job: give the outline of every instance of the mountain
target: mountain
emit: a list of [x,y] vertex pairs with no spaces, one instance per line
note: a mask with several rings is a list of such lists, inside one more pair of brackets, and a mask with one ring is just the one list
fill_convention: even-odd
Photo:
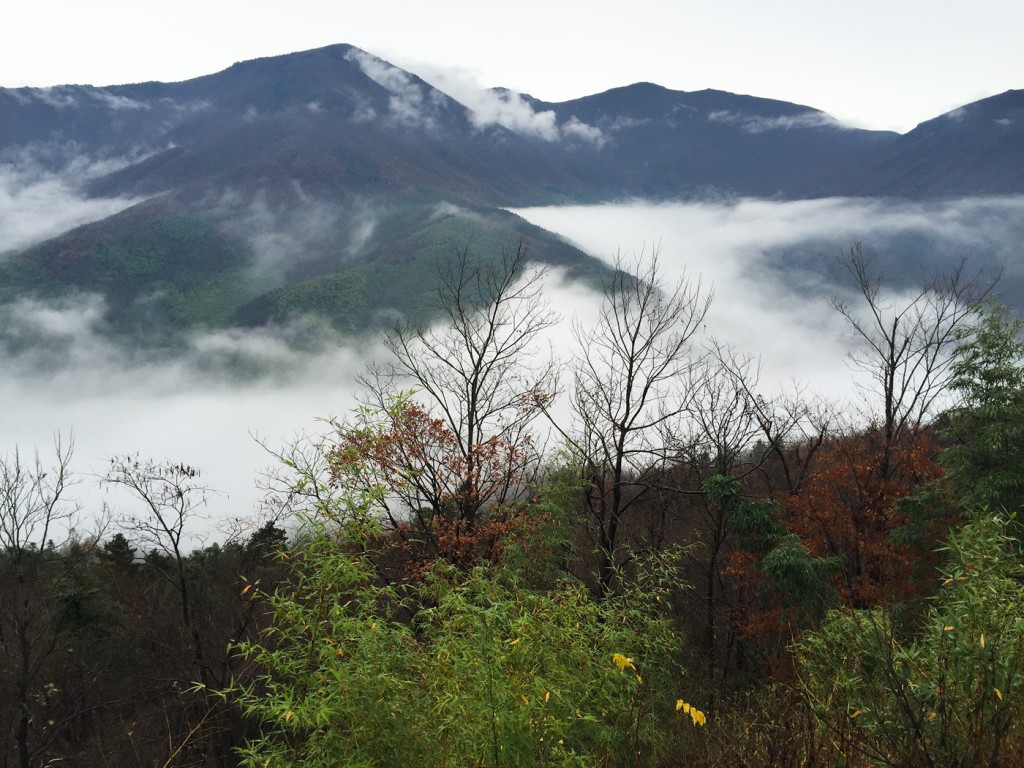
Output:
[[860,159],[857,165],[846,168],[831,182],[833,191],[841,194],[870,196],[895,196],[913,198],[1016,194],[1024,193],[1024,90],[1011,90],[999,95],[977,101],[920,124],[913,130]]
[[690,93],[674,91],[649,83],[641,83],[554,105],[532,100],[535,110],[552,110],[563,124],[575,120],[595,128],[605,140],[586,154],[578,151],[572,158],[577,166],[587,164],[593,169],[598,183],[646,197],[673,198],[714,193],[749,196],[812,197],[821,193],[821,180],[828,169],[839,169],[853,158],[891,143],[897,135],[889,132],[859,130],[843,126],[821,111],[795,104],[711,90]]
[[349,45],[338,45],[312,51],[239,63],[219,73],[180,83],[150,83],[103,88],[65,86],[49,89],[0,90],[0,144],[8,154],[16,147],[46,147],[47,156],[86,154],[112,158],[130,155],[140,158],[122,169],[92,180],[87,190],[95,196],[150,195],[192,187],[257,184],[270,188],[297,182],[324,194],[358,191],[374,194],[409,195],[426,189],[480,202],[513,202],[535,197],[537,188],[570,189],[577,185],[561,170],[544,161],[530,142],[497,125],[482,131],[473,125],[467,108],[417,78]]
[[351,333],[387,322],[397,314],[426,317],[438,263],[467,246],[482,256],[524,242],[535,260],[556,264],[573,274],[595,280],[605,268],[573,247],[505,212],[500,207],[640,198],[655,199],[756,196],[786,199],[841,195],[883,195],[922,198],[1024,191],[1023,92],[1014,91],[969,105],[921,125],[906,135],[850,128],[811,107],[711,90],[687,93],[644,82],[567,102],[551,103],[496,88],[471,109],[414,75],[353,46],[338,46],[238,63],[221,72],[178,83],[0,89],[0,164],[24,185],[55,177],[90,200],[125,201],[122,211],[25,248],[0,245],[0,253],[14,250],[0,265],[0,298],[98,293],[106,300],[110,332],[155,342],[191,328],[283,322],[302,312],[315,312]]

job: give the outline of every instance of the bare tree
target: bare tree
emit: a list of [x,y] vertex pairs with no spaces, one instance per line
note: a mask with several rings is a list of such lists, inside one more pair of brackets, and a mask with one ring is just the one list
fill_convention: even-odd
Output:
[[598,576],[601,589],[610,589],[615,571],[629,555],[620,549],[623,524],[632,506],[649,490],[651,479],[661,473],[673,452],[666,435],[676,431],[678,421],[688,412],[690,394],[685,391],[692,339],[702,326],[712,298],[703,292],[701,284],[684,278],[666,290],[656,251],[647,260],[642,253],[630,263],[617,257],[612,277],[606,282],[601,313],[593,328],[574,323],[576,349],[571,400],[574,424],[568,439],[592,488],[586,501],[590,529],[599,555]]
[[183,629],[187,633],[195,667],[203,684],[212,687],[223,684],[223,680],[215,679],[213,668],[207,658],[195,608],[191,582],[186,567],[190,545],[198,541],[192,528],[201,516],[200,509],[205,506],[212,489],[199,481],[200,472],[191,466],[169,462],[161,463],[131,455],[112,458],[103,484],[126,489],[143,506],[144,514],[128,514],[122,517],[121,524],[150,555],[147,561],[171,586],[178,599]]
[[55,651],[65,618],[65,609],[46,598],[46,574],[50,563],[58,557],[60,546],[70,538],[79,506],[66,495],[73,482],[70,466],[75,442],[58,436],[54,440],[54,458],[51,464],[45,464],[37,451],[29,460],[16,448],[13,453],[0,459],[0,586],[0,649],[5,657],[4,672],[10,671],[14,679],[13,713],[7,742],[16,747],[18,765],[25,768],[35,764],[46,741],[34,715],[40,698],[41,676],[46,661]]
[[877,386],[882,403],[880,424],[884,438],[883,475],[887,475],[890,452],[907,430],[916,430],[931,416],[938,400],[948,389],[952,353],[963,329],[970,319],[972,308],[988,294],[996,281],[982,282],[980,275],[968,275],[964,260],[947,272],[937,275],[901,301],[885,296],[881,278],[873,270],[874,257],[855,241],[850,249],[842,253],[841,262],[851,276],[858,300],[856,305],[834,297],[832,305],[846,320],[860,347],[849,354],[852,366],[869,375]]
[[[782,492],[793,495],[799,491],[810,470],[814,455],[835,427],[837,416],[835,404],[809,393],[803,385],[795,383],[790,391],[781,391],[767,397],[758,392],[759,371],[751,358],[739,355],[730,347],[718,344],[713,349],[714,358],[735,389],[734,399],[743,403],[744,424],[748,427],[756,427],[757,441],[751,446],[753,463],[749,470],[761,470],[765,496]],[[751,435],[744,430],[748,441]]]
[[[554,363],[537,348],[538,337],[557,320],[541,297],[543,270],[529,271],[522,242],[515,250],[503,251],[499,259],[480,263],[465,248],[441,271],[436,304],[442,322],[426,327],[399,324],[384,340],[392,358],[386,365],[372,366],[364,378],[373,406],[394,417],[390,428],[406,437],[392,460],[409,465],[403,476],[407,512],[452,515],[471,528],[482,508],[507,502],[540,457],[530,426],[554,394],[556,384]],[[411,387],[418,404],[395,413],[393,405]]]

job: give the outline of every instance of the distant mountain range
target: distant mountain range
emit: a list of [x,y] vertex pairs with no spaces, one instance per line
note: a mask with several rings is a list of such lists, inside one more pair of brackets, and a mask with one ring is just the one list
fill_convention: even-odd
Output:
[[428,272],[453,249],[467,247],[483,253],[524,240],[537,260],[558,263],[582,275],[598,275],[600,266],[573,247],[497,208],[638,198],[658,200],[750,196],[790,199],[845,195],[925,199],[1024,192],[1024,91],[1008,91],[923,123],[905,135],[851,128],[810,107],[711,90],[686,94],[645,82],[558,104],[499,89],[485,93],[470,108],[406,71],[348,45],[239,63],[221,72],[181,83],[0,89],[0,166],[75,179],[87,198],[129,198],[132,207],[9,255],[0,265],[0,293],[10,298],[28,291],[45,296],[79,290],[102,293],[110,306],[111,329],[125,332],[271,322],[311,310],[354,332],[402,314],[426,312]]

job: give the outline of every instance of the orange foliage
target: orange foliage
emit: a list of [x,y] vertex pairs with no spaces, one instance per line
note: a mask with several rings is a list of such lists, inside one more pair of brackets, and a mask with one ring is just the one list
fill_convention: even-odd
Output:
[[942,471],[935,461],[935,447],[929,433],[922,430],[910,434],[900,443],[887,448],[881,429],[872,429],[850,436],[836,437],[823,444],[817,455],[811,475],[798,494],[781,499],[785,524],[801,538],[815,556],[838,556],[843,558],[836,585],[845,604],[862,609],[883,602],[913,598],[915,590],[911,576],[913,561],[918,552],[893,541],[892,533],[909,521],[896,502],[914,492],[915,488],[939,477]]
[[364,416],[354,428],[343,432],[341,441],[328,455],[332,485],[366,488],[377,500],[376,513],[389,522],[392,530],[388,551],[400,557],[408,574],[417,572],[439,557],[461,566],[498,557],[502,541],[524,523],[522,517],[503,509],[511,501],[528,460],[529,442],[519,447],[493,435],[468,446],[440,419],[432,417],[426,409],[413,401],[403,401],[377,420]]

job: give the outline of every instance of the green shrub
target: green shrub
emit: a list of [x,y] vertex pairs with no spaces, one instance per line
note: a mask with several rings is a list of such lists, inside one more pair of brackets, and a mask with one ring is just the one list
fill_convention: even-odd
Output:
[[989,514],[979,514],[949,541],[949,563],[942,573],[942,588],[919,625],[902,637],[885,610],[832,612],[820,631],[806,636],[797,646],[802,686],[816,717],[819,730],[842,758],[856,764],[916,766],[959,766],[1019,764],[1024,752],[1017,732],[1024,716],[1024,574],[1008,520]]

